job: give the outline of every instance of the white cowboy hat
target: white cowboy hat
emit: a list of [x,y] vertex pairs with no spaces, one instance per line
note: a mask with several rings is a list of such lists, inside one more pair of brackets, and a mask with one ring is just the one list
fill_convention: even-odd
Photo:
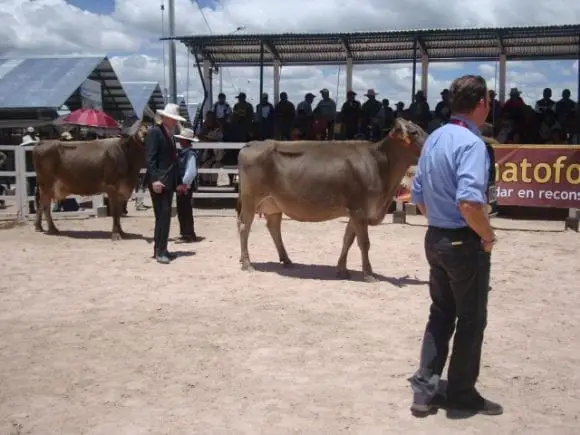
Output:
[[181,128],[180,134],[173,136],[179,139],[183,139],[188,140],[194,142],[199,142],[198,138],[194,136],[194,133],[192,129],[187,128],[183,128],[182,130]]
[[35,131],[34,127],[30,126],[29,127],[28,126],[26,130],[27,132],[28,133],[34,133]]
[[60,137],[61,137],[62,140],[72,140],[73,138],[70,132],[63,132]]
[[377,93],[376,93],[374,89],[368,89],[366,94],[364,95],[367,96],[375,96],[379,94]]
[[186,119],[179,115],[179,106],[176,104],[172,103],[168,103],[164,109],[159,109],[158,108],[156,112],[160,115],[164,117],[170,118],[181,122],[186,122]]

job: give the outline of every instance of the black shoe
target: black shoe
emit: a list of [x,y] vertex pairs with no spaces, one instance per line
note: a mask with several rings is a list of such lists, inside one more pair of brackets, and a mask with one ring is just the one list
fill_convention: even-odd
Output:
[[458,416],[469,415],[475,415],[477,414],[494,416],[503,414],[503,407],[499,404],[488,400],[479,395],[473,398],[461,400],[453,399],[447,399],[446,408],[448,412]]
[[424,402],[419,394],[415,394],[414,397],[413,402],[410,408],[412,415],[419,418],[427,417],[427,416],[436,413],[438,408],[443,408],[445,405],[445,397],[441,394],[437,393],[431,400],[426,403],[422,403]]
[[172,261],[171,260],[169,256],[165,254],[160,254],[162,255],[157,255],[155,258],[156,261],[161,264],[168,264]]
[[177,255],[175,253],[171,253],[167,251],[165,252],[165,256],[166,256],[171,260],[173,260],[177,258]]
[[183,235],[179,237],[179,243],[194,243],[198,241],[198,239],[195,233],[194,234],[189,236],[185,236]]

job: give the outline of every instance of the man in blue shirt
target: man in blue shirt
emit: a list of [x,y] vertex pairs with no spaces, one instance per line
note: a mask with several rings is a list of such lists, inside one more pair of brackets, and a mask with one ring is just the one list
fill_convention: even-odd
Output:
[[[450,100],[451,118],[449,123],[435,130],[425,142],[412,186],[413,201],[429,221],[425,241],[426,258],[430,266],[429,286],[432,303],[423,341],[419,368],[411,380],[414,397],[411,411],[415,414],[428,414],[436,407],[444,407],[451,411],[497,415],[503,412],[502,406],[482,398],[475,387],[479,373],[482,343],[487,320],[487,301],[489,288],[490,254],[496,240],[487,215],[487,192],[490,162],[486,147],[480,136],[479,128],[484,124],[489,110],[489,99],[485,80],[480,76],[466,75],[455,80],[450,87]],[[438,385],[449,351],[449,342],[455,328],[455,335],[449,367],[446,397],[437,394]]]
[[197,242],[197,237],[194,228],[194,221],[192,207],[192,194],[193,192],[192,185],[197,175],[197,156],[195,150],[191,148],[191,143],[195,141],[193,129],[183,128],[179,135],[174,135],[179,141],[178,147],[179,167],[181,183],[176,189],[177,195],[176,199],[177,213],[180,229],[180,242],[185,243]]

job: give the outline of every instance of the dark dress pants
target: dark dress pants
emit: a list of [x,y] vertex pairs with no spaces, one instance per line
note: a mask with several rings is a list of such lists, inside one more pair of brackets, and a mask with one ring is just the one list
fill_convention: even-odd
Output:
[[421,349],[420,367],[411,380],[413,390],[416,394],[431,397],[437,392],[438,385],[449,351],[449,343],[455,329],[455,335],[448,372],[447,399],[458,401],[469,400],[477,396],[475,386],[479,373],[484,332],[487,322],[487,309],[490,275],[490,254],[483,251],[480,237],[469,228],[449,229],[429,227],[425,239],[425,250],[430,269],[429,285],[432,302]]
[[183,237],[193,237],[195,233],[194,228],[194,222],[192,206],[192,196],[193,192],[190,188],[186,194],[178,194],[176,197],[177,214],[180,228],[180,235]]
[[167,248],[170,230],[172,202],[174,191],[165,187],[161,193],[155,193],[153,190],[151,185],[149,185],[149,189],[152,201],[155,219],[154,240],[154,255],[161,255],[167,253]]

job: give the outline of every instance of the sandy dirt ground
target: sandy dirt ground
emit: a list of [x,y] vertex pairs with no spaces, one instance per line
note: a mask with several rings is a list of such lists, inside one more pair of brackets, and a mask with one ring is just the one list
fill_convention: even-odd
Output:
[[[382,281],[371,284],[360,282],[360,253],[354,244],[348,265],[356,272],[350,282],[334,279],[344,224],[341,220],[317,224],[303,224],[287,220],[283,224],[286,246],[297,267],[287,270],[278,265],[275,250],[262,220],[256,220],[250,239],[250,253],[258,271],[250,273],[240,271],[238,238],[232,211],[196,211],[196,230],[206,239],[190,246],[171,243],[169,248],[182,254],[171,266],[158,265],[151,259],[153,219],[150,212],[133,213],[122,222],[133,239],[111,243],[109,219],[59,220],[60,237],[35,233],[31,225],[0,231],[0,434],[343,434],[578,434],[580,401],[580,297],[580,235],[562,231],[563,223],[495,221],[500,239],[493,257],[492,286],[480,384],[481,393],[505,405],[504,416],[452,420],[444,412],[419,420],[409,415],[411,392],[407,378],[416,370],[421,339],[428,312],[428,271],[422,250],[425,227],[421,217],[412,217],[409,225],[383,224],[371,230],[371,262]],[[172,236],[178,235],[177,220],[172,221]]]

